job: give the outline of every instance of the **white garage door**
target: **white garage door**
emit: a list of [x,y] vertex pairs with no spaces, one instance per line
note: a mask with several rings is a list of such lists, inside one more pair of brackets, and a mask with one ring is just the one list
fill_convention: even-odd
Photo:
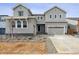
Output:
[[64,34],[64,27],[48,27],[48,34]]

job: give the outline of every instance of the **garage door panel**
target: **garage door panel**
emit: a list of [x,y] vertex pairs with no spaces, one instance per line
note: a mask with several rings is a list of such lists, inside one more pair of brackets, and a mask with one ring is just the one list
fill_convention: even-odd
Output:
[[49,27],[48,30],[48,34],[64,34],[64,27]]

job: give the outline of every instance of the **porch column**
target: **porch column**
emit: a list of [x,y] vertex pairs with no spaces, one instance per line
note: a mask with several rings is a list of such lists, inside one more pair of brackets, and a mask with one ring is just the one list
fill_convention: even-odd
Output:
[[15,22],[15,28],[17,28],[17,19]]
[[23,21],[21,19],[21,28],[23,28]]

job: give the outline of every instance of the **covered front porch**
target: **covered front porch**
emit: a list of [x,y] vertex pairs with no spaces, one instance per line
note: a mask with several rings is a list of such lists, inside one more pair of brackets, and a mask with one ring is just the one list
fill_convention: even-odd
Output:
[[11,17],[12,16],[4,18],[6,19],[6,34],[36,34],[36,21],[35,17],[31,16],[27,17],[19,16],[21,17],[13,17],[15,16]]

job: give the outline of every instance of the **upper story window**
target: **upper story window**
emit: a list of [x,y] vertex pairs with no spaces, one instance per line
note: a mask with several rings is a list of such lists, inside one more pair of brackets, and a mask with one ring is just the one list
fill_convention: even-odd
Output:
[[42,20],[42,17],[41,18]]
[[50,15],[50,18],[52,18],[52,15]]
[[17,27],[20,28],[21,28],[21,21],[18,20],[17,23]]
[[27,27],[27,21],[23,21],[23,28]]
[[15,25],[15,21],[12,21],[12,26],[14,29]]
[[55,14],[55,19],[57,17]]
[[40,19],[43,19],[42,15],[41,17],[38,17],[38,21]]
[[19,16],[23,16],[23,11],[18,11]]
[[39,21],[39,16],[38,19]]
[[61,19],[61,14],[60,17]]

